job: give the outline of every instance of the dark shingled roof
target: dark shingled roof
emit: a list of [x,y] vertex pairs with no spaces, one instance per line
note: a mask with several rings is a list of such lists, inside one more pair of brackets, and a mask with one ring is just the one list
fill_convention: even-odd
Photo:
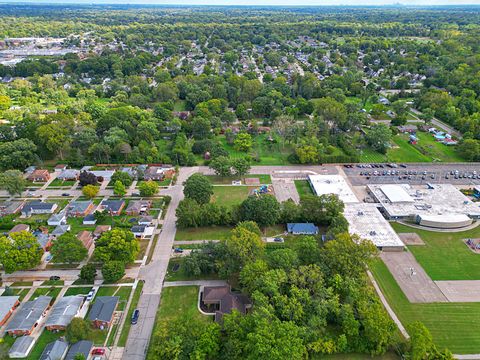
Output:
[[250,307],[251,303],[247,296],[242,294],[232,293],[229,286],[224,286],[204,287],[202,299],[204,302],[217,303],[219,304],[219,310],[215,314],[215,321],[220,322],[224,314],[230,314],[234,308],[240,312],[240,313],[245,314],[248,307]]
[[92,307],[89,314],[89,320],[93,321],[96,320],[105,321],[109,322],[112,318],[113,313],[116,307],[119,300],[119,296],[100,296],[95,298],[95,302]]
[[81,340],[72,345],[67,353],[65,358],[63,359],[66,360],[74,360],[75,356],[79,353],[83,354],[85,358],[86,359],[87,359],[93,346],[93,341]]

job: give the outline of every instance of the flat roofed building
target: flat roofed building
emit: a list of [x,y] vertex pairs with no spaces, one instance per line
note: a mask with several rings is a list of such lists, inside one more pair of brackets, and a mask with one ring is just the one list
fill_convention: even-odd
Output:
[[338,196],[344,203],[354,203],[359,202],[357,198],[350,187],[342,176],[338,175],[308,175],[308,180],[311,187],[314,193],[318,196],[329,194],[334,194]]
[[414,202],[413,198],[408,194],[404,187],[396,185],[390,184],[386,184],[388,185],[381,185],[380,189],[388,200],[392,203],[405,202]]
[[356,204],[346,204],[344,211],[344,215],[349,224],[349,232],[352,234],[357,234],[361,238],[371,241],[378,249],[386,251],[400,251],[404,249],[404,245],[402,241],[386,219],[382,215],[375,204],[358,203]]
[[458,228],[466,226],[470,224],[472,219],[480,219],[480,204],[473,202],[463,194],[454,186],[450,184],[431,184],[419,186],[411,186],[407,184],[394,185],[396,189],[400,189],[408,195],[413,201],[399,201],[393,202],[386,196],[384,191],[385,185],[367,184],[367,191],[374,201],[378,202],[382,212],[387,219],[394,220],[403,220],[415,222],[428,227],[443,228]]
[[12,319],[8,324],[6,328],[6,332],[10,335],[30,335],[30,334],[43,316],[44,316],[45,311],[49,308],[52,298],[48,296],[40,296],[33,301],[29,301],[22,304]]
[[72,319],[76,316],[79,310],[83,303],[84,299],[82,296],[67,296],[63,297],[57,301],[50,312],[45,324],[46,329],[51,331],[60,330],[65,330],[70,323]]

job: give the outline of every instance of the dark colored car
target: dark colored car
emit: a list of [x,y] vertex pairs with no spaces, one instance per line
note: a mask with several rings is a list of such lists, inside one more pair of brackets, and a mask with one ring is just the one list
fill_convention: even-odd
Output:
[[59,281],[60,279],[60,277],[58,276],[50,276],[49,280],[52,281]]
[[62,196],[66,197],[71,195],[68,193],[62,193]]
[[132,315],[131,322],[132,326],[133,325],[137,324],[139,316],[139,310],[137,309],[135,309]]

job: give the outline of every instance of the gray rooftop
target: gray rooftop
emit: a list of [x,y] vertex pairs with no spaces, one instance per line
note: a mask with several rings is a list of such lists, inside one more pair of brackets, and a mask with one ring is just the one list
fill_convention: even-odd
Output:
[[7,326],[5,331],[29,331],[34,325],[41,317],[43,313],[48,307],[52,298],[48,296],[39,296],[37,299],[23,303]]
[[119,298],[118,296],[100,296],[95,298],[95,302],[92,307],[89,314],[89,320],[93,321],[94,320],[106,321],[110,321],[117,305]]
[[110,211],[114,212],[118,212],[123,205],[124,204],[124,200],[103,200],[100,205],[107,210]]
[[0,321],[5,318],[5,317],[10,311],[17,302],[19,298],[19,296],[0,296]]
[[50,314],[46,321],[45,326],[64,326],[66,327],[77,313],[81,306],[83,302],[83,297],[79,296],[67,296],[62,298],[55,304],[50,312]]
[[48,234],[46,234],[39,232],[36,236],[37,243],[43,248],[45,248],[49,241],[49,237]]
[[32,202],[27,202],[22,209],[22,212],[25,213],[29,212],[32,210],[50,210],[57,204],[53,203],[50,203],[38,201],[30,201]]
[[69,231],[69,225],[59,225],[52,231],[51,235],[54,236],[60,236],[64,234],[68,231]]
[[47,344],[40,357],[40,360],[62,360],[65,355],[69,344],[64,341],[60,340],[56,340],[55,342],[50,342],[52,343]]
[[86,200],[88,201],[72,201],[68,206],[68,211],[71,212],[77,213],[81,213],[85,212],[88,207],[92,204],[92,201]]
[[34,341],[35,341],[34,337],[30,336],[22,336],[18,338],[17,338],[13,345],[12,346],[9,351],[9,354],[10,358],[17,358],[26,357],[28,353],[33,346]]
[[82,340],[78,342],[73,344],[68,351],[64,360],[74,360],[75,356],[79,353],[83,354],[85,358],[86,359],[87,359],[93,346],[93,341]]

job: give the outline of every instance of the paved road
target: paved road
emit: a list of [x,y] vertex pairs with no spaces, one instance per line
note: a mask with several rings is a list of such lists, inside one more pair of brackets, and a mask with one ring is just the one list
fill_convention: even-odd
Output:
[[[453,128],[449,125],[443,122],[436,118],[433,118],[431,121],[432,124],[443,129],[451,134],[461,138],[462,134]],[[410,108],[410,110],[414,115],[418,116],[422,114],[421,112],[413,108]]]
[[148,350],[148,346],[155,322],[155,317],[160,301],[161,293],[164,280],[167,270],[176,231],[176,218],[175,214],[177,206],[183,198],[183,188],[182,184],[189,176],[198,171],[198,168],[181,168],[176,186],[161,191],[161,195],[168,195],[172,198],[164,219],[162,230],[153,253],[152,260],[149,264],[142,268],[139,275],[139,279],[144,280],[145,284],[137,308],[140,308],[140,316],[137,324],[131,327],[122,359],[131,360],[143,360],[146,356]]

